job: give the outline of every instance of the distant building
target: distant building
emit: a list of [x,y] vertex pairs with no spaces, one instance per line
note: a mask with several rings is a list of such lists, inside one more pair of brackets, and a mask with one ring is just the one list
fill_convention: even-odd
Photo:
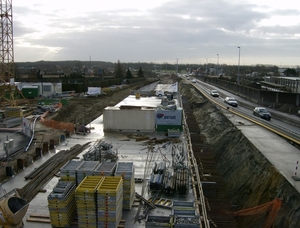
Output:
[[284,76],[285,75],[284,72],[288,69],[284,68],[278,68],[279,77],[280,76]]
[[62,93],[62,83],[41,82],[35,82],[31,83],[27,82],[15,82],[15,84],[18,88],[21,91],[23,87],[26,88],[34,87],[38,87],[38,94],[42,96],[46,97]]

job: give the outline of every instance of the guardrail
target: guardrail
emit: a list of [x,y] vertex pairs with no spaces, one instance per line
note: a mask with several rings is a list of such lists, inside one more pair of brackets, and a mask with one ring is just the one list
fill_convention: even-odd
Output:
[[[294,143],[298,145],[300,145],[300,134],[299,134],[288,129],[270,122],[257,118],[242,111],[236,108],[228,108],[228,106],[212,98],[204,89],[200,88],[195,85],[191,83],[199,92],[208,99],[215,104],[220,107],[227,110],[232,113],[250,121],[273,132]],[[271,116],[275,116],[278,118],[282,118],[286,120],[285,122],[292,123],[296,124],[294,123],[300,124],[300,121],[295,121],[291,118],[285,117],[287,116],[282,117],[282,115],[273,112],[269,112],[273,115]],[[255,107],[253,106],[239,101],[239,106],[252,109]]]

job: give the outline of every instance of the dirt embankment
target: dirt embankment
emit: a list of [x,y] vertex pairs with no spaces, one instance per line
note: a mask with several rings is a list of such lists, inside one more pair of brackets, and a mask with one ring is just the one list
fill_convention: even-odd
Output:
[[[88,97],[84,98],[80,97],[76,98],[77,97],[70,99],[70,104],[65,106],[58,112],[47,117],[54,120],[64,122],[70,122],[74,123],[81,122],[79,123],[85,122],[85,124],[90,122],[94,120],[103,114],[103,109],[109,106],[114,106],[120,102],[126,97],[132,93],[132,91],[135,91],[145,86],[155,82],[158,79],[154,78],[155,79],[149,79],[133,85],[128,85],[121,88],[117,88],[113,91],[107,91],[106,95],[102,95],[98,97]],[[178,80],[177,76],[173,75],[168,75],[160,78],[160,83],[166,83],[171,84]]]
[[75,97],[71,99],[69,105],[64,106],[60,111],[50,116],[50,118],[57,121],[66,122],[70,122],[74,123],[78,122],[82,123],[84,121],[85,125],[86,124],[92,121],[98,117],[103,114],[103,109],[109,106],[113,106],[120,102],[131,93],[131,91],[139,88],[145,83],[141,83],[131,86],[127,86],[121,89],[117,89],[107,94],[96,97],[88,97],[84,98],[80,97]]
[[[202,134],[206,136],[207,140],[212,146],[217,164],[217,168],[222,175],[226,183],[226,193],[231,201],[235,212],[242,209],[251,208],[268,202],[280,197],[283,201],[281,208],[272,227],[289,227],[291,228],[300,227],[300,195],[291,185],[265,157],[253,145],[227,118],[216,106],[209,102],[188,84],[180,83],[180,90],[181,94],[189,98],[190,105],[194,107],[194,115],[196,118]],[[237,217],[238,227],[262,227],[269,213],[261,213],[253,215]]]

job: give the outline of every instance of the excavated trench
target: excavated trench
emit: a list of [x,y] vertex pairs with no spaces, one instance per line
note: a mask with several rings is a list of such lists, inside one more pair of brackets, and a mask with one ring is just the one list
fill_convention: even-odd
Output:
[[[203,182],[202,184],[207,206],[208,215],[211,222],[211,227],[274,227],[283,228],[287,227],[292,228],[300,227],[300,195],[293,187],[267,159],[263,155],[227,118],[215,105],[211,103],[192,86],[181,81],[179,87],[190,132],[192,141],[194,154],[198,162],[199,172],[202,177]],[[272,201],[277,198],[282,199],[282,204],[275,219],[272,215],[276,214],[276,207],[256,208],[258,206]],[[250,209],[248,215],[242,216],[234,216],[233,212],[239,211],[245,209]]]

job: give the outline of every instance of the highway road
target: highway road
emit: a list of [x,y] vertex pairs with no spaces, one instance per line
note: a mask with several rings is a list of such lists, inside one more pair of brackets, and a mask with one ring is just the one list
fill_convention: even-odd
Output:
[[[260,118],[253,115],[253,109],[259,105],[230,93],[229,92],[216,87],[198,80],[196,83],[192,83],[196,88],[200,90],[203,95],[204,95],[214,103],[219,106],[224,108],[228,108],[234,113],[244,118],[264,127],[286,138],[294,143],[300,145],[300,118],[296,116],[283,113],[268,107],[267,108],[272,115],[271,122]],[[238,101],[239,105],[237,108],[228,105],[224,103],[224,98],[228,96],[233,97]],[[219,90],[220,97],[212,97],[209,92],[213,89]]]

